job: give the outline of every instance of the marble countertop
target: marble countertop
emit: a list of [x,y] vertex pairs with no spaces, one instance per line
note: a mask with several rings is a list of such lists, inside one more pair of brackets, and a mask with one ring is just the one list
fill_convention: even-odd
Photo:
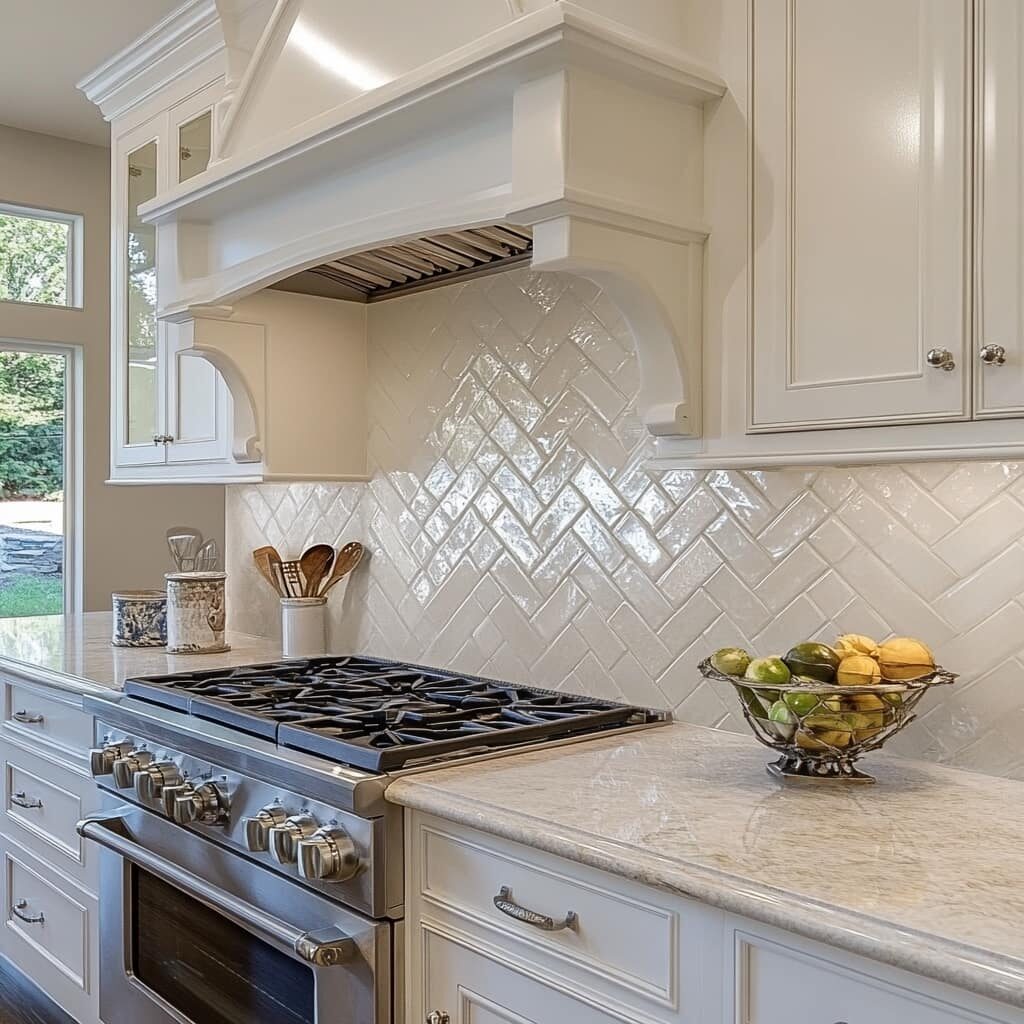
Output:
[[228,631],[225,640],[232,646],[229,652],[207,655],[168,655],[163,648],[138,649],[114,647],[110,644],[112,613],[95,612],[74,616],[46,616],[0,619],[0,665],[12,671],[19,671],[52,685],[77,692],[120,690],[127,677],[214,668],[281,659],[280,641]]
[[782,786],[764,772],[771,754],[751,737],[679,724],[399,778],[387,791],[392,801],[685,896],[1024,1008],[1024,784],[884,755],[869,756],[864,767],[879,780],[877,786]]

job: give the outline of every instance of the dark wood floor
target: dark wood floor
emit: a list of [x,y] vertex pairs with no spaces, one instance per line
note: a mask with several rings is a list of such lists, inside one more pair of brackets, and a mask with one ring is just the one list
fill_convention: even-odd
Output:
[[5,960],[0,959],[0,1024],[77,1024],[74,1020],[56,1005],[20,972]]

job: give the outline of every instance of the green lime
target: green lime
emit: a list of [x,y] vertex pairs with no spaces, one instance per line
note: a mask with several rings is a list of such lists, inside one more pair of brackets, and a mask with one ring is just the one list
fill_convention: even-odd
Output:
[[819,706],[820,698],[818,694],[798,691],[791,691],[786,693],[783,699],[786,705],[795,712],[798,716],[802,717],[812,712]]
[[752,715],[757,718],[766,719],[768,714],[766,707],[762,700],[756,692],[750,688],[742,686],[738,688],[741,699]]
[[834,681],[837,668],[841,659],[831,647],[817,642],[807,642],[795,645],[787,654],[784,659],[791,672],[795,675],[807,676],[821,682],[830,683]]
[[731,676],[743,676],[751,660],[750,655],[742,649],[734,647],[728,647],[717,650],[711,657],[711,665],[718,671]]
[[790,681],[791,675],[790,670],[782,659],[777,657],[754,658],[747,667],[744,677],[753,682],[785,685]]
[[771,707],[769,711],[769,720],[778,724],[794,725],[797,721],[796,716],[790,708],[785,702],[780,700],[775,702]]

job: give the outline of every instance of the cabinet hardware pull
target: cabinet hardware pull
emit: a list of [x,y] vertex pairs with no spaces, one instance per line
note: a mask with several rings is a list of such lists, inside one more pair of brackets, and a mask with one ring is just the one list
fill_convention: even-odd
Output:
[[1004,346],[993,344],[985,344],[979,351],[979,357],[982,362],[987,365],[1004,365],[1006,361],[1006,351]]
[[556,931],[566,929],[576,929],[578,922],[578,918],[575,912],[569,911],[563,920],[557,920],[519,905],[512,897],[512,889],[507,886],[501,886],[499,894],[493,897],[493,904],[500,912],[514,919],[546,931]]
[[954,370],[956,365],[953,355],[948,349],[942,348],[936,348],[928,351],[926,358],[928,365],[935,368],[944,370],[948,372]]
[[161,444],[166,445],[173,442],[174,438],[173,436],[164,434],[165,435],[153,435],[153,442],[154,446]]
[[17,710],[12,714],[12,718],[20,723],[27,724],[41,724],[44,720],[44,716],[40,714],[31,713],[26,710]]
[[11,909],[12,914],[23,922],[31,924],[44,923],[44,916],[41,912],[34,916],[28,915],[22,912],[28,905],[28,901],[23,899],[18,899]]
[[11,803],[19,807],[31,809],[42,808],[43,804],[42,801],[36,798],[29,798],[24,791],[18,791],[11,795]]
[[428,1014],[425,1019],[425,1024],[450,1024],[450,1015],[444,1011],[435,1010]]

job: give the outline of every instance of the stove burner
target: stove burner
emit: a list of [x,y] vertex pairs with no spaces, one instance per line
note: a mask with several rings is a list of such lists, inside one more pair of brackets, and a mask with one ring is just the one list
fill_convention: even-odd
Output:
[[365,657],[333,657],[132,679],[125,683],[126,694],[277,742],[283,746],[375,771],[390,771],[414,760],[419,764],[457,753],[588,732],[655,719],[655,713],[624,705]]

